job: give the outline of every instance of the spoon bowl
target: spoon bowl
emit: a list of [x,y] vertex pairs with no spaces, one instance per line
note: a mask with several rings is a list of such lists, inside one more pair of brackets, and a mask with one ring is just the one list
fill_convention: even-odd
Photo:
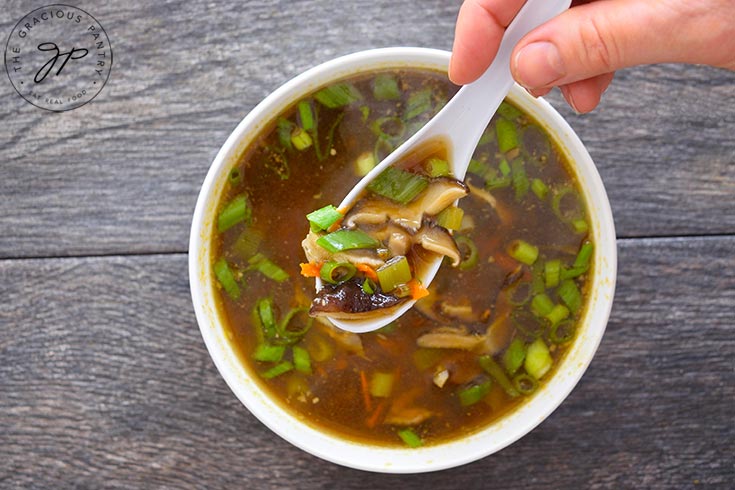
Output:
[[[513,80],[510,69],[511,54],[514,47],[527,33],[567,9],[571,0],[528,0],[507,28],[493,62],[475,82],[464,86],[430,121],[377,165],[357,183],[340,204],[339,209],[351,209],[371,182],[387,168],[399,162],[431,141],[438,140],[445,146],[452,176],[456,179],[463,180],[471,158],[484,130],[513,85]],[[377,330],[396,320],[412,307],[417,300],[410,299],[382,314],[377,314],[369,318],[348,319],[327,317],[331,323],[343,330],[355,333],[364,333]],[[419,271],[417,277],[426,288],[432,282],[442,264],[443,256],[437,256],[430,264]],[[323,286],[322,281],[317,277],[316,286],[318,292]]]

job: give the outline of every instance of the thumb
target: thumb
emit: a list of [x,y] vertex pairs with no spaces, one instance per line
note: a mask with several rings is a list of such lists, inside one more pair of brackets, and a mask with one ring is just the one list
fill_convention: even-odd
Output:
[[[525,36],[514,49],[511,66],[514,78],[527,89],[539,89],[568,84],[614,71],[621,68],[642,64],[668,62],[692,62],[726,66],[734,60],[717,59],[712,53],[727,53],[732,58],[735,47],[732,32],[728,34],[727,17],[733,10],[733,2],[720,0],[705,2],[689,2],[683,1],[655,2],[635,0],[601,0],[573,7]],[[729,44],[733,49],[723,50]],[[714,8],[721,3],[722,9]]]

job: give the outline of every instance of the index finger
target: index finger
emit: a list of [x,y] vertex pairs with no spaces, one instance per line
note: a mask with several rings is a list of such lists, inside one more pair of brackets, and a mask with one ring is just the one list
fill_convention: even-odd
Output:
[[460,85],[469,83],[477,79],[487,68],[495,57],[505,29],[511,22],[525,2],[525,0],[466,0],[460,8],[455,29],[455,36],[449,70],[449,76],[452,82]]

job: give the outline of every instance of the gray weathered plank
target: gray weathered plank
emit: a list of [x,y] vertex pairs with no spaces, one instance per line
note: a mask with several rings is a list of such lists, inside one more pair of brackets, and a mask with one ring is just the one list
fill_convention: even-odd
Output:
[[620,273],[615,305],[605,338],[592,365],[569,399],[531,434],[500,453],[467,466],[430,475],[408,476],[374,475],[339,467],[309,456],[273,435],[240,405],[214,369],[197,330],[188,294],[185,254],[115,257],[0,260],[0,485],[5,488],[153,488],[408,488],[633,488],[731,488],[735,478],[732,458],[735,342],[733,338],[735,294],[735,237],[627,240],[620,242]]
[[[95,2],[82,2],[79,6],[91,12],[109,32],[115,58],[111,79],[99,97],[81,109],[54,115],[29,105],[18,96],[6,80],[0,84],[0,156],[0,257],[35,257],[184,251],[197,191],[217,150],[240,119],[269,92],[304,69],[341,54],[374,47],[413,45],[450,49],[458,3],[435,0],[421,3],[355,0],[336,4],[322,0],[295,2]],[[549,96],[587,143],[608,187],[620,236],[722,234],[735,232],[735,73],[700,67],[661,66],[623,71],[607,94],[600,109],[591,115],[575,116],[561,103],[558,93]],[[9,32],[16,21],[30,9],[26,1],[10,0],[0,16],[0,33]]]

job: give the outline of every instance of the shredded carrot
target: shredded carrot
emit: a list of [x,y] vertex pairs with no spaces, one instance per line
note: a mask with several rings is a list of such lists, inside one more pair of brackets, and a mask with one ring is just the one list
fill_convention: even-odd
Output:
[[407,284],[411,293],[412,299],[417,300],[427,296],[430,294],[428,289],[423,286],[420,281],[414,278],[410,280]]
[[309,263],[300,263],[301,271],[301,275],[305,277],[319,277],[322,264],[320,263],[314,263],[309,262]]
[[364,371],[360,371],[360,378],[363,397],[363,402],[364,400],[365,407],[368,412],[372,410],[372,406],[367,377]]
[[376,282],[378,281],[378,277],[376,272],[372,267],[367,264],[357,264],[356,267],[358,271],[362,272],[370,279]]
[[380,402],[374,411],[366,421],[367,427],[371,429],[376,426],[382,414],[387,406],[387,400],[382,400],[384,401]]
[[326,230],[331,233],[339,229],[343,220],[343,218],[341,218],[337,220]]

